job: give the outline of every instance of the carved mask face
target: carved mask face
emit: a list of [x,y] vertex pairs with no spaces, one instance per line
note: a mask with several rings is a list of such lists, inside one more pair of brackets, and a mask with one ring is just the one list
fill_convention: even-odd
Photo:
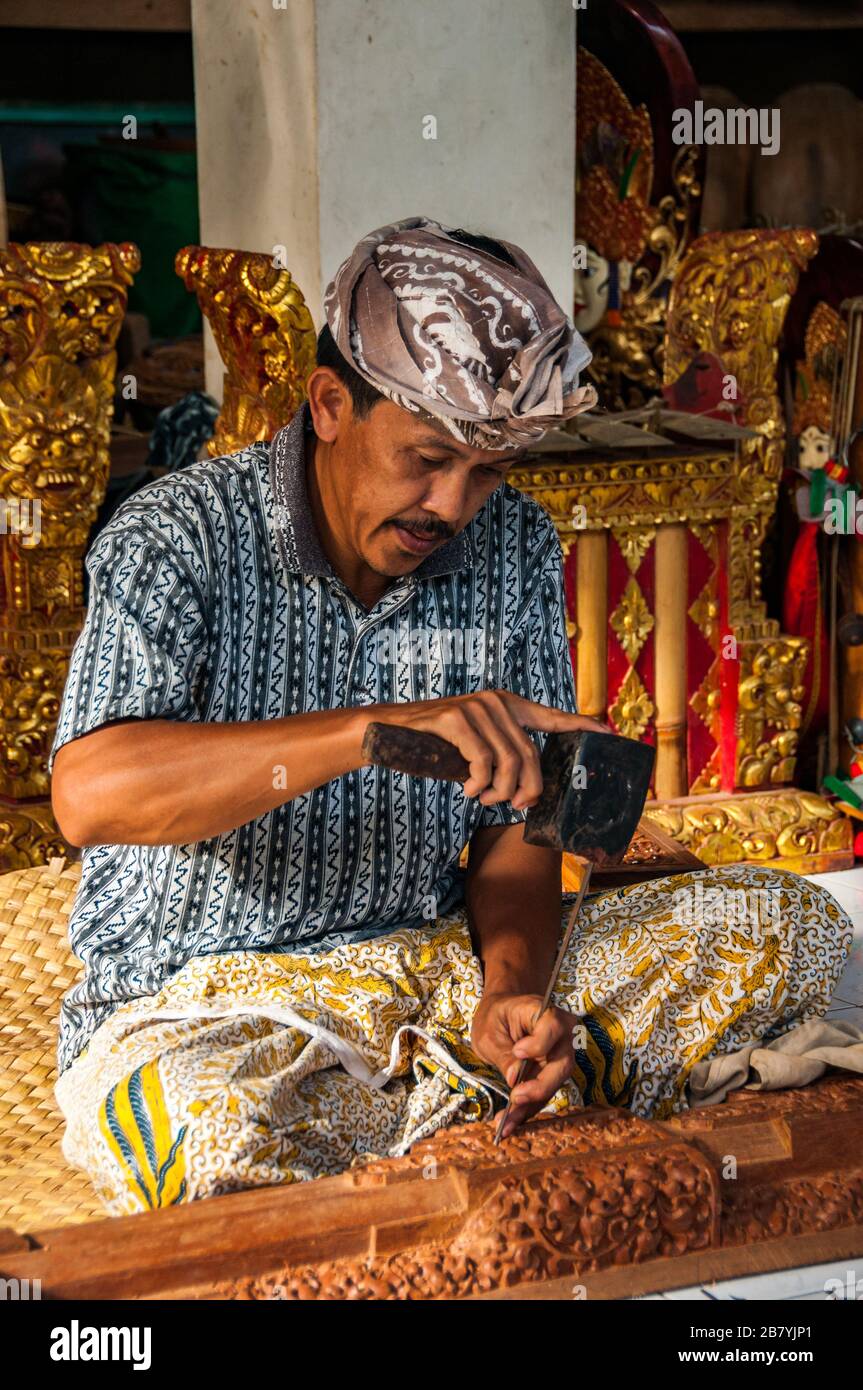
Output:
[[834,449],[834,441],[830,435],[815,425],[811,425],[802,431],[798,439],[798,466],[805,471],[815,471],[823,469],[833,455]]
[[589,246],[582,244],[580,249],[586,263],[583,268],[576,267],[574,274],[575,297],[574,302],[574,323],[580,333],[587,334],[600,324],[607,310],[609,294],[609,262]]

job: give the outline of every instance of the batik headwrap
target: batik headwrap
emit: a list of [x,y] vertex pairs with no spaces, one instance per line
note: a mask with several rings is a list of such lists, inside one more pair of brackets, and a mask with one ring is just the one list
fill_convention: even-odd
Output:
[[502,241],[518,268],[460,242],[435,221],[415,217],[374,231],[363,238],[340,268],[324,296],[327,321],[338,348],[358,373],[394,403],[414,413],[424,412],[442,422],[458,440],[480,449],[509,449],[536,441],[545,431],[596,404],[596,392],[592,385],[579,386],[579,374],[591,360],[590,350],[554,298],[535,265],[519,247]]

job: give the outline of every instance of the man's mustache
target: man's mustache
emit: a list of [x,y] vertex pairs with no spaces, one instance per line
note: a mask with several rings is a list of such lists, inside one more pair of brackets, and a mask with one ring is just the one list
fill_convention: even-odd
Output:
[[456,535],[456,529],[443,522],[425,518],[420,520],[412,519],[394,518],[392,523],[422,538],[431,538],[450,539]]

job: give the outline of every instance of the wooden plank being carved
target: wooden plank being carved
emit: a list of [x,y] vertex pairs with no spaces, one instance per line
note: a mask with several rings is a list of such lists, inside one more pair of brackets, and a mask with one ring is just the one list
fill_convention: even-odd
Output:
[[2,1277],[41,1278],[44,1298],[430,1299],[620,1297],[722,1277],[863,1254],[863,1078],[830,1078],[798,1091],[738,1094],[723,1105],[690,1111],[664,1122],[641,1120],[622,1110],[594,1108],[533,1121],[499,1147],[493,1146],[494,1122],[456,1125],[421,1143],[403,1158],[373,1160],[337,1177],[280,1188],[259,1189],[151,1213],[42,1232],[0,1246]]

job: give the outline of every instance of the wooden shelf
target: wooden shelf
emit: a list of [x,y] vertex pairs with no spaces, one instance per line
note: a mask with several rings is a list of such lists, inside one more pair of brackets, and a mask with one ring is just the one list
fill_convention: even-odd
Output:
[[34,4],[32,0],[0,0],[0,28],[28,28],[74,30],[183,32],[191,31],[191,0],[113,0],[107,8],[103,0],[50,0],[50,4]]
[[723,0],[722,5],[715,0],[658,0],[659,7],[674,29],[680,33],[693,32],[728,32],[843,29],[863,28],[863,3],[859,0],[820,0],[814,5],[811,0]]

